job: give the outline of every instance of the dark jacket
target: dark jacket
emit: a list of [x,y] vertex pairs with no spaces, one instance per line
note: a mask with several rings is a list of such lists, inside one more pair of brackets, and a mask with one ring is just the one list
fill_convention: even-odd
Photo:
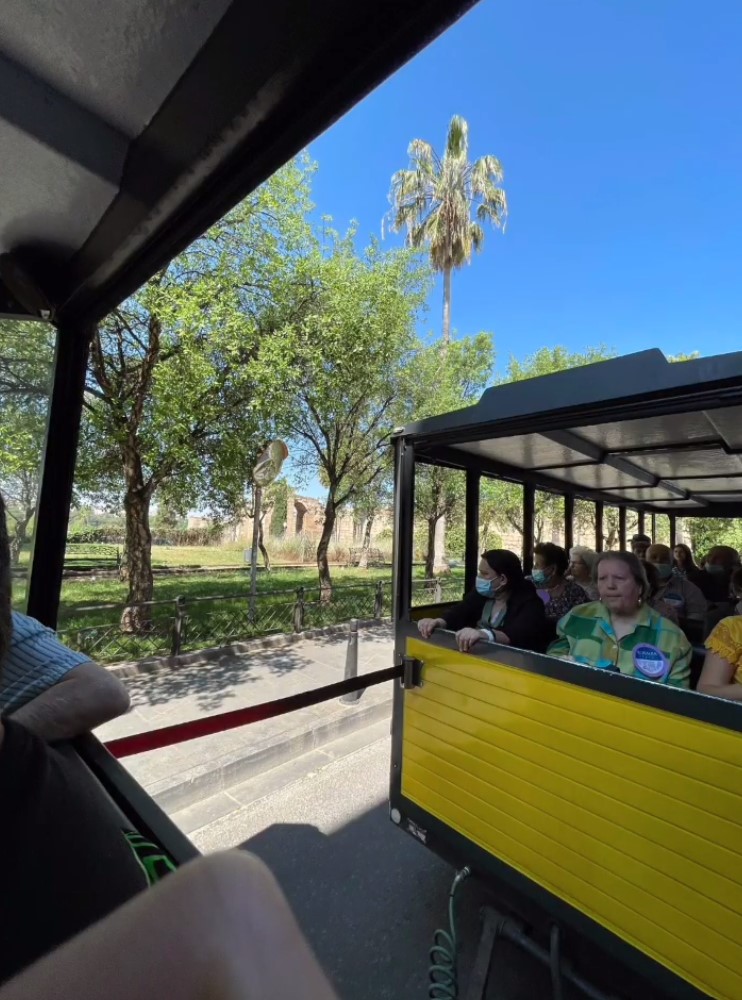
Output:
[[[508,598],[505,616],[496,629],[507,635],[511,645],[515,647],[537,652],[544,652],[548,641],[545,608],[532,583],[525,582],[512,592]],[[472,590],[466,594],[463,600],[441,616],[445,621],[448,629],[455,631],[468,627],[477,628],[488,599]]]
[[80,759],[50,746],[16,722],[4,720],[4,737],[0,751],[0,856],[3,860],[2,890],[0,896],[0,984],[70,938],[88,928],[148,886],[145,869],[130,846],[119,813]]

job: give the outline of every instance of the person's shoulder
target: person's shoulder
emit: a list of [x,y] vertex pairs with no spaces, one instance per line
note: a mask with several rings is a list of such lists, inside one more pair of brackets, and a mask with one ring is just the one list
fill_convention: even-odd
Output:
[[734,615],[722,619],[714,628],[709,638],[715,635],[722,635],[742,648],[742,615]]
[[11,646],[32,637],[50,631],[36,619],[17,611],[13,610],[11,614],[12,631]]
[[519,587],[513,591],[510,600],[513,605],[522,605],[531,604],[535,607],[537,603],[544,610],[544,604],[536,589],[535,585],[530,580],[525,579]]
[[585,603],[590,601],[590,598],[585,588],[574,580],[569,580],[567,583],[567,594],[571,600],[572,598],[581,599],[581,603]]
[[691,645],[685,633],[678,624],[654,608],[650,608],[651,625],[664,642],[685,647],[691,648]]

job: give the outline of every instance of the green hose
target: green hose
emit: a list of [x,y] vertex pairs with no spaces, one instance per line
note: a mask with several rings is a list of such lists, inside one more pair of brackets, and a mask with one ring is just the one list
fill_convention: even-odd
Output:
[[470,869],[466,867],[456,874],[449,893],[448,902],[448,930],[440,929],[435,931],[429,955],[431,964],[428,972],[429,983],[428,1000],[457,1000],[458,994],[457,959],[457,943],[454,905],[456,892],[459,886],[470,874]]

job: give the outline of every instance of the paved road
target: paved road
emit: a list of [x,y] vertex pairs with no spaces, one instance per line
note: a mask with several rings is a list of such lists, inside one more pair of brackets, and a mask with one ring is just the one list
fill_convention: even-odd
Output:
[[[349,752],[344,756],[342,740],[335,747],[336,760],[319,769],[301,774],[296,767],[277,769],[272,787],[263,780],[255,786],[254,799],[239,810],[190,834],[197,846],[206,852],[241,845],[263,858],[277,875],[322,963],[345,1000],[423,1000],[427,995],[428,951],[435,928],[444,925],[447,895],[454,872],[424,847],[393,826],[387,817],[388,735],[359,750],[348,743]],[[495,980],[487,1000],[539,1000],[551,995],[547,976],[507,943],[498,945]],[[478,912],[483,898],[475,884],[465,884],[461,889],[460,934],[464,944],[461,959],[462,997],[478,934]],[[242,802],[247,794],[246,783],[242,787]]]

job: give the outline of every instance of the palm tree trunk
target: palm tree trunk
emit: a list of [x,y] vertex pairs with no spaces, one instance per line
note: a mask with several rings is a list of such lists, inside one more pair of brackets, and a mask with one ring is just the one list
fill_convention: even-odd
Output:
[[444,290],[443,307],[443,319],[442,336],[444,345],[448,345],[450,341],[451,311],[451,297],[452,269],[449,267],[443,271]]

